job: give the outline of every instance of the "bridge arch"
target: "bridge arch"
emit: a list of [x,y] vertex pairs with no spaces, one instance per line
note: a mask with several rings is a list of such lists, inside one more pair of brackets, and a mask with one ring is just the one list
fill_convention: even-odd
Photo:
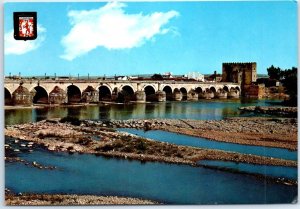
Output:
[[202,99],[203,98],[203,94],[205,90],[203,87],[199,86],[195,88],[195,91],[198,95],[198,99]]
[[34,84],[33,82],[32,85],[28,86],[26,86],[24,83],[23,86],[26,87],[27,87],[27,88],[30,92],[36,90],[36,87],[40,87],[46,91],[48,96],[49,92],[50,94],[50,90],[48,88],[47,89],[45,85],[41,85],[40,83]]
[[121,91],[118,92],[117,100],[115,101],[120,102],[128,102],[134,100],[134,88],[130,85],[125,85],[121,87]]
[[148,84],[147,84],[143,86],[143,90],[145,91],[145,88],[148,88],[149,91],[150,88],[148,87],[152,87],[156,93],[157,89],[155,86],[156,85]]
[[151,85],[146,85],[148,86],[144,87],[144,91],[146,96],[146,101],[154,101],[155,99],[155,92],[156,92],[154,87]]
[[4,88],[5,100],[5,105],[12,105],[12,95],[10,91],[6,88]]
[[73,85],[69,85],[67,88],[67,93],[68,103],[77,103],[81,101],[81,91],[79,87],[75,85],[71,84]]
[[198,87],[196,88],[195,89],[195,90],[198,94],[203,92],[203,91],[202,87]]
[[167,85],[163,87],[165,88],[161,89],[166,93],[166,100],[172,100],[172,95],[173,97],[172,92],[173,94],[172,89],[169,85]]
[[164,86],[164,88],[162,90],[166,92],[167,95],[168,93],[171,94],[172,92],[172,88],[168,85]]
[[182,87],[181,86],[180,91],[182,94],[182,100],[187,100],[187,89],[184,87]]
[[235,89],[239,91],[240,91],[240,87],[238,86],[236,86]]
[[125,86],[125,90],[126,89],[130,91],[132,90],[133,92],[133,94],[136,90],[136,88],[132,87],[134,86],[128,83],[125,84],[120,86],[119,89],[121,92],[124,88]]
[[130,85],[125,85],[122,87],[122,91],[127,92],[125,93],[133,95],[134,93],[134,88]]
[[39,85],[35,87],[32,90],[34,89],[35,91],[35,95],[33,97],[33,103],[36,103],[45,104],[49,103],[49,97],[48,93],[45,88]]
[[106,85],[103,85],[98,87],[99,93],[99,101],[111,101],[112,96],[112,92],[110,88]]
[[217,91],[215,87],[213,86],[212,86],[208,89],[214,93],[218,92]]
[[109,84],[105,84],[103,83],[102,85],[102,83],[99,85],[94,89],[99,89],[101,87],[107,87],[109,90],[110,94],[112,94],[114,90],[112,88]]
[[229,87],[228,86],[224,86],[223,89],[224,91],[229,92]]

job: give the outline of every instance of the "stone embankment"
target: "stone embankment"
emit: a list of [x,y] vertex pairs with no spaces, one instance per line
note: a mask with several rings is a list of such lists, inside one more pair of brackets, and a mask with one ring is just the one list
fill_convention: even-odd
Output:
[[243,111],[247,111],[256,113],[272,115],[276,115],[288,117],[297,117],[297,107],[280,107],[262,106],[248,106],[246,107],[240,107],[239,109]]
[[5,200],[5,204],[11,206],[15,205],[20,206],[61,206],[66,205],[70,206],[75,205],[73,206],[80,205],[120,205],[149,205],[158,204],[157,202],[135,198],[124,197],[108,196],[83,195],[77,195],[45,194],[19,194],[17,195],[10,192],[6,188]]
[[[29,141],[39,145],[51,151],[59,151],[73,153],[87,153],[105,156],[120,157],[127,159],[133,159],[143,161],[155,161],[171,163],[186,164],[196,166],[199,160],[218,160],[259,164],[290,166],[297,166],[297,162],[295,161],[243,154],[210,149],[204,149],[186,146],[180,146],[172,144],[145,139],[134,135],[115,131],[112,127],[118,126],[123,127],[127,125],[121,125],[121,123],[128,124],[132,127],[158,127],[162,128],[167,127],[172,127],[172,123],[164,121],[147,121],[143,120],[122,122],[118,121],[109,122],[79,121],[71,122],[76,125],[68,123],[63,123],[58,120],[49,120],[35,123],[16,125],[6,127],[5,132],[5,136],[15,138],[24,144],[24,141]],[[190,127],[197,125],[189,121],[176,121],[178,126]],[[6,143],[6,149],[10,149],[11,145]]]

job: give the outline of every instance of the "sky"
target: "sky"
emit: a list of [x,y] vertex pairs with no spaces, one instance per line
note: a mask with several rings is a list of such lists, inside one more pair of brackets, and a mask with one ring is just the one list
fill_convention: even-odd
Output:
[[[171,72],[177,75],[185,74],[196,71],[205,74],[211,74],[215,71],[222,73],[222,62],[257,62],[257,73],[262,74],[267,74],[267,68],[273,65],[285,69],[297,66],[297,5],[294,1],[232,2],[115,2],[50,2],[34,3],[12,2],[4,3],[4,69],[5,75],[16,75],[20,72],[22,76],[41,76],[45,75],[70,76],[86,76],[135,75]],[[31,41],[13,40],[13,14],[17,11],[37,11],[38,39]]]

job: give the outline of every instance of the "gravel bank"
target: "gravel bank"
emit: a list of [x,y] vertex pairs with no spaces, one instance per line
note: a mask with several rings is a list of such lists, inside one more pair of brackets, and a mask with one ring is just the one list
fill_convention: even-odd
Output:
[[105,122],[99,122],[96,124],[107,127],[126,128],[133,128],[149,130],[162,130],[199,137],[201,137],[212,140],[241,144],[273,147],[290,149],[291,150],[297,150],[298,139],[297,138],[297,119],[293,118],[272,118],[252,117],[242,118],[230,118],[223,120],[189,120],[167,119],[132,120],[117,120]]
[[11,193],[5,195],[5,204],[11,206],[15,205],[22,206],[58,206],[69,205],[67,206],[76,205],[90,205],[88,206],[95,205],[147,205],[158,204],[157,202],[135,198],[124,197],[110,196],[105,196],[83,195],[67,195],[53,194],[55,195],[47,194],[28,194],[16,195]]
[[240,107],[239,109],[244,111],[248,111],[258,113],[273,115],[276,115],[290,117],[297,117],[297,107],[278,107],[260,106],[249,106],[247,107]]
[[[143,161],[155,161],[182,164],[186,164],[196,166],[198,160],[218,160],[258,164],[289,166],[297,166],[297,161],[286,160],[260,156],[243,154],[212,149],[204,149],[187,146],[181,146],[168,143],[160,142],[142,138],[131,134],[118,132],[108,126],[114,127],[115,126],[125,124],[133,126],[137,128],[138,125],[131,124],[139,124],[140,127],[147,126],[152,127],[151,122],[143,120],[138,121],[106,122],[81,121],[73,122],[78,125],[72,125],[69,123],[63,123],[58,120],[50,120],[33,123],[9,126],[5,130],[5,135],[14,138],[19,139],[18,143],[24,146],[28,146],[23,141],[29,141],[39,145],[50,151],[54,151],[74,153],[87,153],[105,156],[118,157]],[[166,122],[152,121],[155,127],[173,127]],[[13,144],[5,144],[6,153],[11,153],[20,152],[12,148]],[[190,126],[194,123],[183,121],[177,121],[176,125]],[[183,128],[179,130],[187,130]]]

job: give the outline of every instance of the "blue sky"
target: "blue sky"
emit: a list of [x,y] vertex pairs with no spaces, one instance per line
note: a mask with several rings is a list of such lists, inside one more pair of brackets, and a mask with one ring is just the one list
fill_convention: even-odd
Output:
[[[60,75],[86,76],[89,72],[91,76],[138,74],[173,72],[175,74],[185,74],[194,70],[208,75],[215,70],[221,74],[223,62],[257,62],[258,73],[267,74],[266,68],[273,65],[283,68],[290,68],[297,65],[297,3],[291,1],[277,2],[141,2],[109,3],[103,2],[83,3],[26,3],[16,2],[6,3],[4,7],[5,57],[4,65],[5,75],[11,74],[16,76],[19,72],[23,75]],[[13,11],[37,11],[38,17],[38,38],[34,41],[16,41],[12,39]]]

